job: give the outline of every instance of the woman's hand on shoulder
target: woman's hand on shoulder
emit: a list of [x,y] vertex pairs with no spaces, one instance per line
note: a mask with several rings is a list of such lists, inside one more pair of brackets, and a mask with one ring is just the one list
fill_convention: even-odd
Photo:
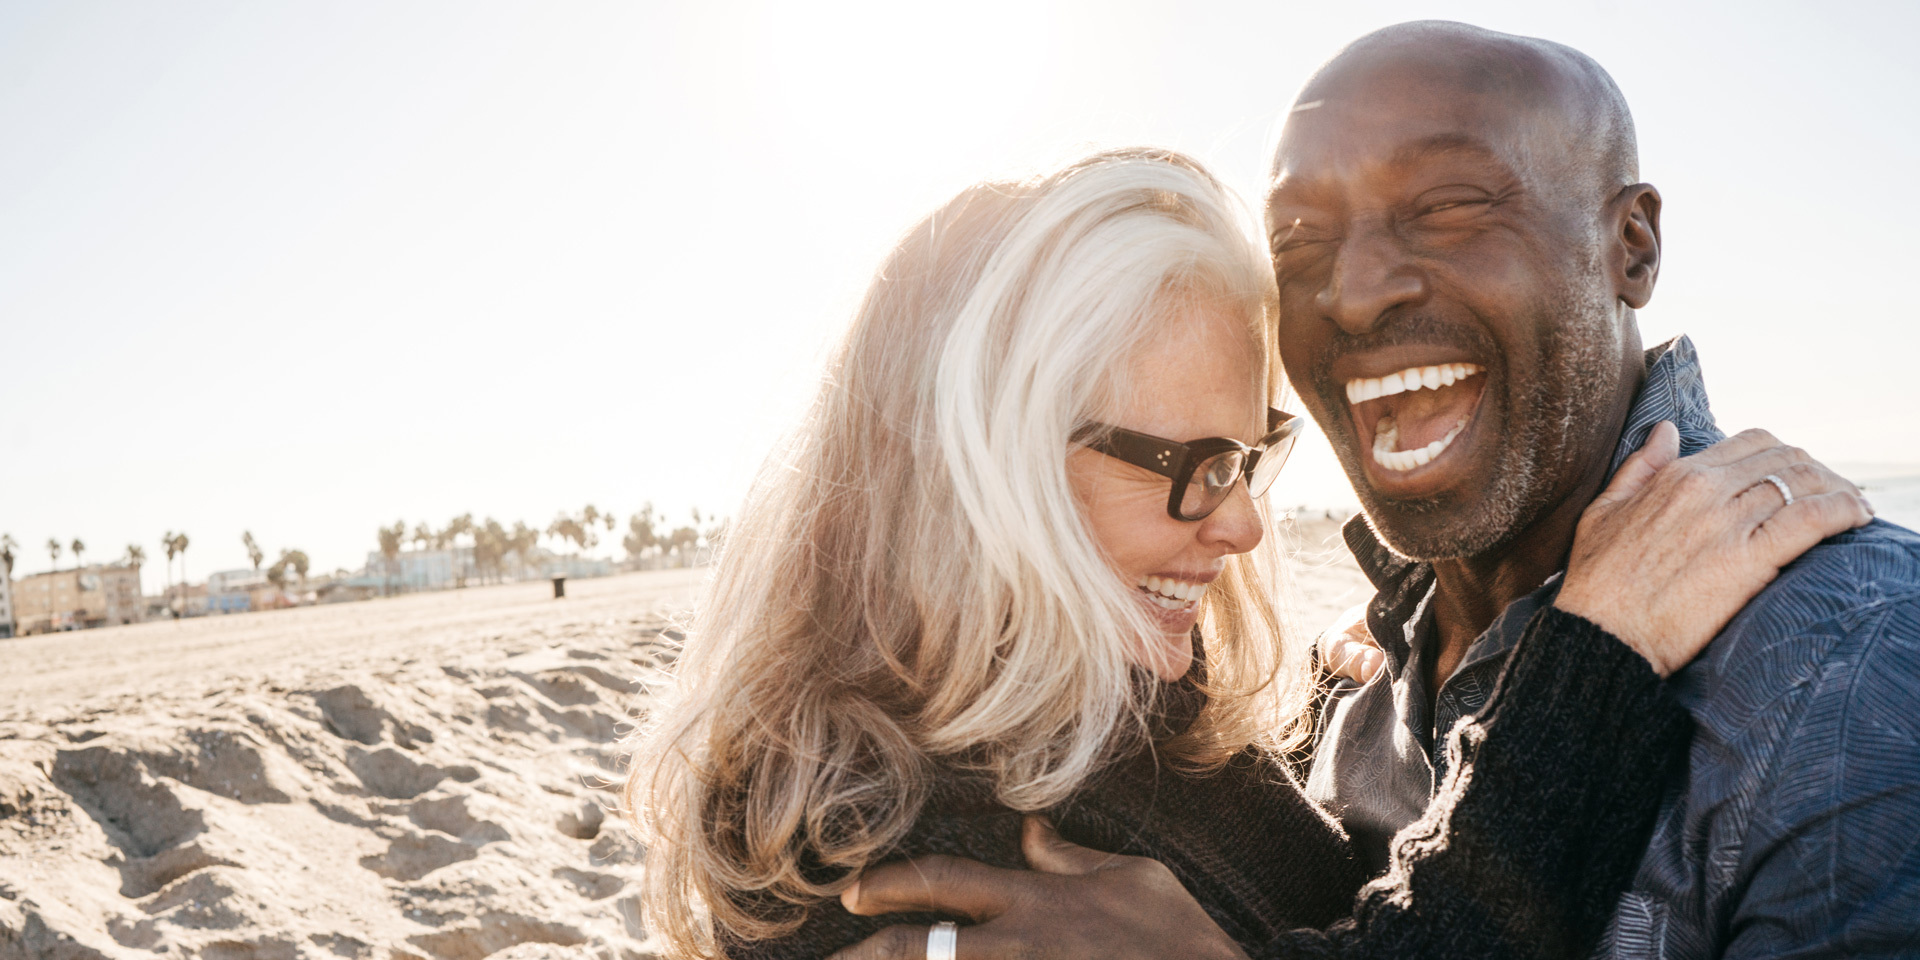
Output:
[[1367,621],[1368,604],[1363,602],[1342,613],[1321,635],[1316,647],[1322,672],[1335,677],[1363,684],[1370,680],[1384,663],[1384,655],[1371,635]]
[[1808,455],[1761,430],[1747,430],[1691,457],[1678,457],[1678,432],[1671,423],[1661,423],[1621,468],[1579,521],[1564,584],[1554,606],[1588,619],[1622,639],[1666,677],[1692,660],[1783,567],[1825,538],[1871,522],[1872,508],[1854,485]]

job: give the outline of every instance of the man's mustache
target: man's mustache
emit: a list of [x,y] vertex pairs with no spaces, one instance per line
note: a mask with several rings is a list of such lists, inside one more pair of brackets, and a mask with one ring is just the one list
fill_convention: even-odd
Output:
[[1309,369],[1316,389],[1344,400],[1344,383],[1335,381],[1332,371],[1334,365],[1345,357],[1387,348],[1409,346],[1437,346],[1458,348],[1478,362],[1493,368],[1499,364],[1501,355],[1495,342],[1480,325],[1447,320],[1429,313],[1411,313],[1393,318],[1367,334],[1355,335],[1336,329],[1333,336],[1321,349]]

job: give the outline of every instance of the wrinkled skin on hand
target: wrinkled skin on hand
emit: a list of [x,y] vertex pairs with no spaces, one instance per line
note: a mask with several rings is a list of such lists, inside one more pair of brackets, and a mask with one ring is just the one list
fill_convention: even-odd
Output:
[[[1646,658],[1665,677],[1691,661],[1784,566],[1826,537],[1869,523],[1874,513],[1854,484],[1762,430],[1747,430],[1691,457],[1677,458],[1678,434],[1672,424],[1661,423],[1581,516],[1557,606],[1602,626]],[[1766,476],[1782,478],[1795,497],[1790,505]]]

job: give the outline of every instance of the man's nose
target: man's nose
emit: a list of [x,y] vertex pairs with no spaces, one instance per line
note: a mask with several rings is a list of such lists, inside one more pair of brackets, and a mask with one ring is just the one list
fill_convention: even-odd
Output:
[[1377,222],[1356,223],[1340,246],[1326,284],[1314,299],[1320,312],[1351,335],[1362,335],[1372,331],[1388,311],[1400,306],[1421,302],[1430,294],[1426,278],[1406,254],[1388,224]]

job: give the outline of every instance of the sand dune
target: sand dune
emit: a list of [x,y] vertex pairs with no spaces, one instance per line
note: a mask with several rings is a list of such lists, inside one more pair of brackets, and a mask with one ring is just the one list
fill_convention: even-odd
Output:
[[[643,855],[613,811],[622,725],[642,704],[636,679],[661,660],[663,632],[692,606],[700,574],[673,570],[570,583],[568,599],[555,602],[544,584],[509,585],[336,606],[129,627],[0,643],[0,960],[172,957],[214,960],[637,958],[650,955],[634,890]],[[1327,522],[1299,528],[1302,621],[1320,622],[1366,594]]]
[[[80,958],[165,955],[230,960],[311,957],[636,957],[646,953],[631,888],[642,854],[612,815],[616,736],[637,699],[634,678],[652,662],[669,614],[689,607],[696,579],[683,571],[572,584],[567,601],[548,599],[544,585],[511,586],[211,621],[138,627],[0,646],[8,661],[0,719],[0,958]],[[78,697],[86,666],[97,664],[118,690]]]

